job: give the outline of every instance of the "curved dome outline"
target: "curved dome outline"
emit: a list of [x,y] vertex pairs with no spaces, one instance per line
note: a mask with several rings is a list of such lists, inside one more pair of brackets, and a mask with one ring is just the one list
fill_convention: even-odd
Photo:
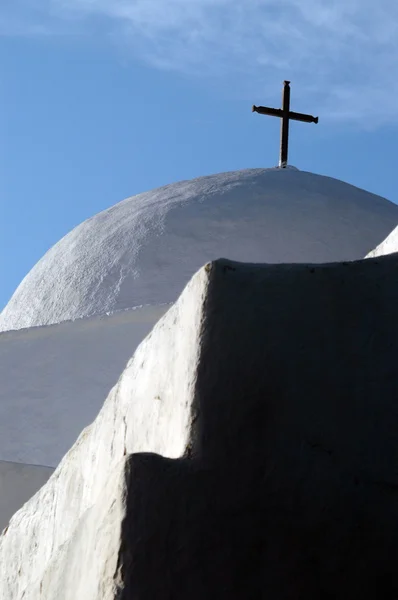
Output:
[[398,223],[398,206],[385,199],[335,179],[293,169],[250,169],[213,175],[172,184],[128,198],[86,220],[61,239],[40,259],[23,280],[0,315],[0,331],[50,324],[145,305],[173,302],[195,271],[208,261],[222,257],[245,262],[329,262],[360,259],[385,238]]

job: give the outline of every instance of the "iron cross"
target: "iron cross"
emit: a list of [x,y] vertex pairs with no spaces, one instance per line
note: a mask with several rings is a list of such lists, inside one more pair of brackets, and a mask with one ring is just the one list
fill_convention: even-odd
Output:
[[284,86],[282,96],[282,109],[277,109],[253,105],[252,112],[278,117],[282,118],[281,125],[281,131],[280,152],[279,167],[284,168],[287,166],[288,154],[289,121],[293,120],[311,123],[318,123],[318,117],[290,111],[290,81],[284,81]]

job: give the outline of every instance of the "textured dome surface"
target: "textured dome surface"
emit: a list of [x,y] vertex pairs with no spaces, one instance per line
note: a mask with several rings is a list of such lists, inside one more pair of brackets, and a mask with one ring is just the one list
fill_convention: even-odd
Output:
[[286,169],[255,169],[219,174],[173,184],[129,198],[87,220],[74,229],[49,250],[22,281],[0,316],[0,331],[47,324],[144,305],[173,302],[195,271],[208,261],[222,257],[246,262],[326,262],[361,259],[387,236],[398,223],[398,205],[338,180],[290,168]]

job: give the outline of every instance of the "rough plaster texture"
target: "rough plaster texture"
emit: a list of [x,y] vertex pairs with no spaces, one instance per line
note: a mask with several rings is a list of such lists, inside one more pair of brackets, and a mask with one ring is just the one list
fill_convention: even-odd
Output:
[[395,372],[398,353],[398,255],[352,263],[320,265],[245,265],[219,259],[197,273],[174,305],[140,345],[94,423],[83,432],[43,489],[12,518],[9,528],[0,539],[0,597],[9,600],[77,600],[182,600],[268,598],[273,600],[397,598],[398,517],[397,478],[398,379]]
[[[150,335],[142,342],[116,386],[111,391],[95,422],[83,431],[76,443],[64,458],[45,486],[12,519],[0,542],[0,598],[15,599],[52,598],[52,583],[48,583],[48,592],[44,581],[47,567],[57,554],[66,552],[72,539],[80,539],[78,531],[82,519],[98,503],[102,505],[108,478],[116,471],[121,460],[129,453],[149,450],[172,458],[181,456],[185,451],[191,431],[191,398],[194,391],[200,342],[199,338],[203,299],[206,292],[208,275],[203,269],[189,284],[179,300],[156,325]],[[86,577],[85,590],[96,590],[97,566],[82,574],[79,560],[77,571],[71,574],[72,587],[65,591],[66,598],[75,600],[80,576]],[[109,560],[106,554],[108,545],[104,544],[105,552],[98,552],[98,561]],[[97,553],[86,545],[84,551],[93,557]],[[84,599],[100,598],[94,591]],[[99,519],[94,519],[95,527],[100,527]],[[64,562],[63,570],[72,568]]]

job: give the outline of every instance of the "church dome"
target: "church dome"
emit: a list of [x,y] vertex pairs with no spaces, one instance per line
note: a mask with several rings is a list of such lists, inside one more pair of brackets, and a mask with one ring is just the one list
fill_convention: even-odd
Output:
[[214,175],[177,183],[131,197],[90,218],[75,228],[50,249],[25,277],[0,315],[0,331],[48,324],[145,305],[173,302],[195,271],[208,261],[222,257],[245,262],[327,262],[360,259],[383,240],[398,223],[398,206],[382,198],[338,180],[290,168],[286,169],[253,169]]

